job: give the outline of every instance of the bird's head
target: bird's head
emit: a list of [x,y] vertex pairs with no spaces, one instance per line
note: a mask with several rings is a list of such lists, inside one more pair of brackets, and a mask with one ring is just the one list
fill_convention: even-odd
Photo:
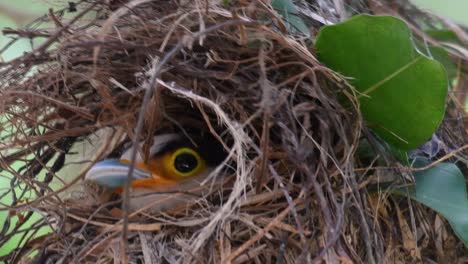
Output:
[[[188,138],[180,134],[164,134],[153,137],[153,145],[150,147],[148,159],[144,159],[138,151],[130,184],[132,193],[144,190],[147,191],[159,192],[174,191],[185,192],[196,183],[210,174],[225,158],[226,154],[221,144],[210,136]],[[133,148],[129,148],[123,153],[119,159],[108,159],[97,162],[86,174],[85,179],[108,189],[119,190],[127,183]]]

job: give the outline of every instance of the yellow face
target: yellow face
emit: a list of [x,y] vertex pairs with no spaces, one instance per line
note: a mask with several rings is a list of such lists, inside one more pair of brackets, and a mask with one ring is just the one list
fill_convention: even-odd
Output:
[[[119,192],[126,183],[131,179],[130,186],[134,189],[141,188],[150,189],[156,191],[180,191],[187,187],[187,183],[197,185],[196,180],[208,175],[210,172],[226,158],[226,154],[222,145],[208,135],[202,138],[194,137],[197,141],[188,140],[178,134],[162,134],[154,137],[153,144],[149,149],[150,157],[148,160],[144,160],[139,153],[136,153],[136,162],[130,178],[128,177],[130,170],[130,159],[135,153],[133,147],[128,149],[121,155],[120,159],[106,159],[96,162],[88,171],[85,176],[86,180],[91,181],[105,188]],[[188,181],[194,181],[193,184]]]
[[[152,177],[143,179],[137,179],[131,182],[131,188],[143,188],[158,189],[162,187],[175,184],[181,181],[195,177],[201,174],[206,168],[206,163],[205,161],[196,150],[188,147],[182,147],[172,150],[166,151],[151,158],[147,163],[139,162],[135,163],[137,168],[150,172]],[[131,162],[127,160],[121,160],[122,163],[128,164]]]

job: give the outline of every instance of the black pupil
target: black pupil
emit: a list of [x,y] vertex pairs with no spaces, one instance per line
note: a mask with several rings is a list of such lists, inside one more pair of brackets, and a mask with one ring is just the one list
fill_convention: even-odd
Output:
[[174,165],[177,171],[181,172],[182,173],[186,173],[190,172],[196,168],[198,164],[198,160],[197,159],[193,154],[187,153],[183,153],[181,154],[180,154],[175,158]]

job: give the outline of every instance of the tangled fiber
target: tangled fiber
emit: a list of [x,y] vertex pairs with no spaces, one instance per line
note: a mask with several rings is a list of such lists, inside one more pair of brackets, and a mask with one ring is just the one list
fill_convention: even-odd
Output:
[[[2,258],[13,263],[240,263],[401,263],[427,261],[463,260],[466,250],[456,239],[447,222],[429,210],[403,197],[389,196],[388,192],[376,192],[377,186],[386,182],[396,185],[409,182],[408,172],[393,159],[382,143],[363,126],[352,91],[343,78],[318,62],[312,48],[312,39],[288,28],[288,22],[266,1],[211,1],[89,0],[69,4],[68,9],[51,13],[42,20],[54,21],[56,28],[49,30],[16,31],[17,35],[46,39],[33,51],[0,66],[2,126],[1,159],[2,173],[13,175],[7,194],[14,198],[8,208],[10,216],[19,218],[14,225],[7,219],[0,234],[0,246],[15,234],[23,234],[21,247]],[[144,209],[133,212],[121,208],[123,197],[110,197],[105,191],[83,181],[84,174],[95,161],[120,153],[131,141],[151,144],[152,135],[165,131],[185,131],[186,127],[211,133],[224,145],[230,156],[217,171],[231,175],[220,185],[214,174],[205,184],[212,190],[209,195],[194,198],[197,202],[183,211],[150,212]],[[365,4],[358,1],[318,1],[300,4],[299,9],[314,35],[324,22],[336,22],[343,18],[339,6],[350,6],[356,12],[401,12],[403,17],[414,9],[398,2]],[[466,140],[451,128],[440,136],[452,147],[463,145]],[[450,118],[460,113],[454,105],[443,126],[463,129],[463,125]],[[369,141],[368,159],[357,153],[359,140]],[[43,216],[26,230],[22,228],[36,214]],[[53,231],[39,236],[33,232],[47,226]],[[350,101],[345,107],[337,99]],[[22,164],[18,170],[13,163]],[[418,245],[410,244],[416,238]]]

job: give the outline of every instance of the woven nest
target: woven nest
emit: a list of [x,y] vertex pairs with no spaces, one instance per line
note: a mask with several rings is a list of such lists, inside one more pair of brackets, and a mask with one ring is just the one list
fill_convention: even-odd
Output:
[[[271,6],[261,1],[234,1],[226,5],[204,1],[143,1],[85,1],[69,7],[78,10],[68,19],[61,19],[64,12],[50,13],[48,18],[56,22],[57,28],[48,33],[36,32],[37,36],[48,36],[46,42],[29,53],[11,62],[2,64],[1,97],[3,130],[10,132],[2,143],[2,169],[14,175],[11,185],[15,198],[8,211],[21,219],[11,232],[2,231],[2,244],[13,234],[20,232],[22,225],[32,212],[44,215],[32,230],[48,225],[54,230],[43,236],[25,236],[23,246],[3,259],[13,262],[56,263],[108,263],[121,260],[130,263],[238,263],[375,262],[431,260],[442,261],[435,252],[437,238],[433,226],[423,223],[438,221],[445,238],[452,241],[451,258],[463,257],[463,246],[458,244],[447,223],[429,210],[406,199],[369,191],[369,187],[383,179],[404,184],[404,176],[385,149],[378,149],[369,156],[383,155],[385,163],[375,164],[356,155],[359,139],[366,138],[373,145],[378,141],[363,125],[346,82],[315,59],[310,39],[287,31],[286,23]],[[129,212],[120,210],[123,197],[107,197],[105,191],[83,182],[84,173],[96,161],[119,153],[132,139],[151,144],[152,135],[169,131],[183,131],[187,128],[209,132],[224,144],[230,155],[220,170],[231,175],[220,185],[213,185],[211,194],[194,198],[197,202],[184,211],[153,212],[144,210]],[[322,3],[321,9],[310,4],[300,7],[304,14],[327,14],[328,21],[337,21],[340,14],[332,12]],[[417,253],[408,251],[406,236],[417,232],[421,242]],[[319,28],[320,22],[304,15],[313,32]],[[370,11],[369,6],[352,6],[359,12]],[[337,97],[351,101],[345,108],[338,102]],[[12,164],[19,161],[24,165],[18,170],[12,168]],[[456,145],[464,141],[457,136],[450,141]],[[415,222],[417,230],[409,228]]]

